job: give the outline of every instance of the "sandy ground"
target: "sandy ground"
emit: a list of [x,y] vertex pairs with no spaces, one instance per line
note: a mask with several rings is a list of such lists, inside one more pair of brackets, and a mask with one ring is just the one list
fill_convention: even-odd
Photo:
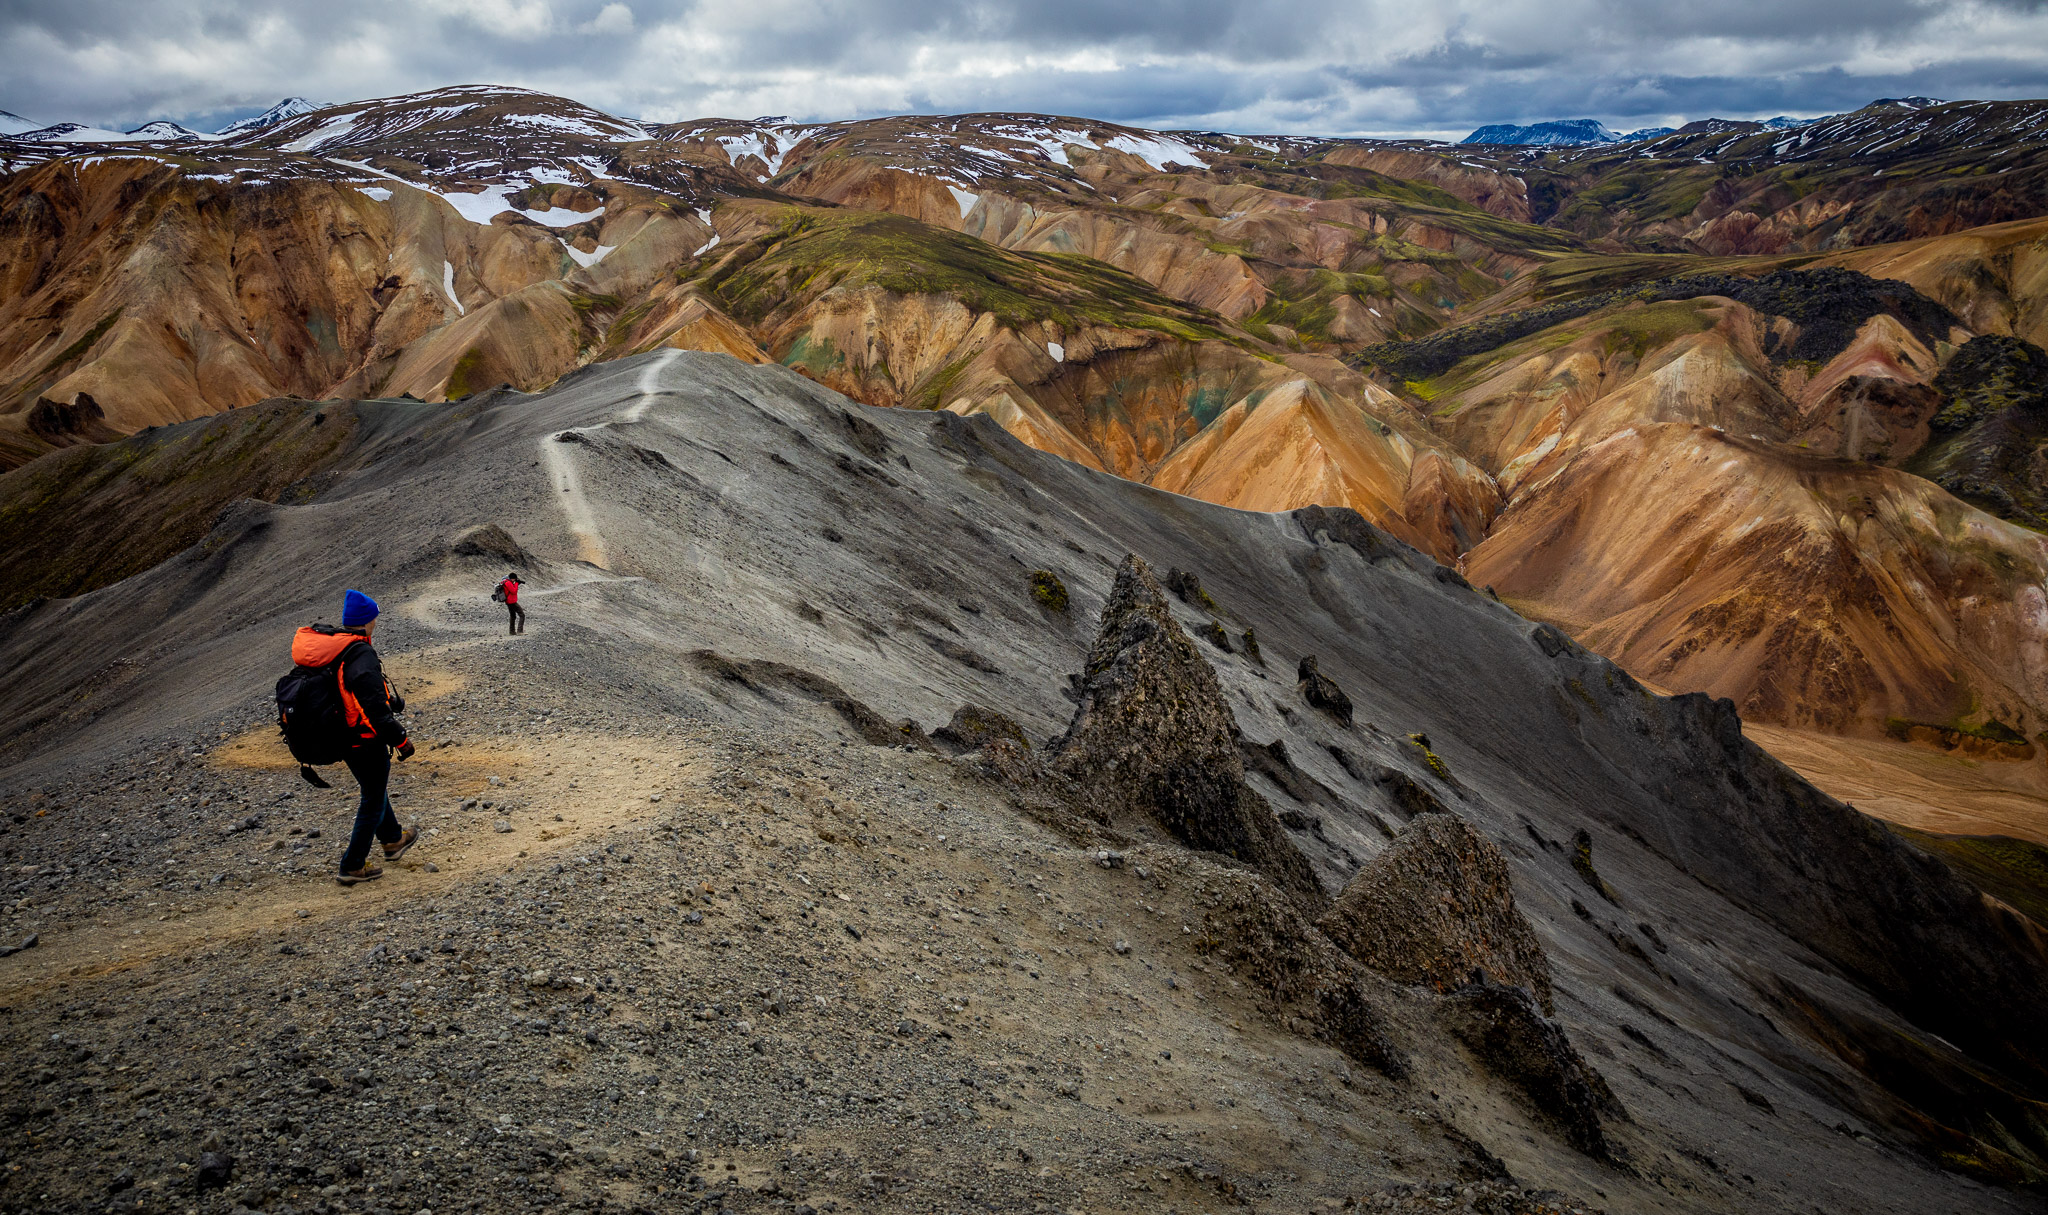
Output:
[[2026,761],[1980,759],[1948,754],[1908,743],[1821,735],[1745,722],[1744,733],[1823,790],[1865,812],[1922,831],[1953,834],[2006,835],[2048,845],[2048,766],[2040,757]]

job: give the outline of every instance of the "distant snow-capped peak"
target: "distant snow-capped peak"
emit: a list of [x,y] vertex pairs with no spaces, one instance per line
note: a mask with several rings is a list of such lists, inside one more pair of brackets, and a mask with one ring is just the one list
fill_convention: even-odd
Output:
[[198,139],[211,140],[218,137],[195,131],[178,123],[167,120],[156,120],[126,133],[131,139],[151,141]]
[[269,127],[279,123],[324,108],[301,97],[290,97],[281,101],[259,115],[232,123],[220,129],[218,135],[227,136]]
[[1529,125],[1492,124],[1478,128],[1460,142],[1469,144],[1520,145],[1581,145],[1620,142],[1623,137],[1600,121],[1584,117],[1580,119],[1543,122]]

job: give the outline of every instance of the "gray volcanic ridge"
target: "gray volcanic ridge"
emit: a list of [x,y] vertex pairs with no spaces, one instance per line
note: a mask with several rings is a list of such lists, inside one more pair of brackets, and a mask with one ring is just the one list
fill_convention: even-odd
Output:
[[[282,399],[53,453],[0,476],[0,527],[53,588],[0,614],[0,945],[0,1207],[16,1211],[275,1212],[924,1211],[2030,1212],[2048,1168],[2048,974],[2039,927],[1761,751],[1726,700],[1660,694],[1345,508],[1252,513],[1174,495],[1027,448],[988,417],[863,406],[783,367],[668,349],[589,365],[535,395],[502,388],[447,402]],[[296,626],[336,618],[345,586],[383,604],[376,640],[420,751],[394,772],[395,811],[423,840],[377,882],[346,889],[330,880],[355,790],[308,788],[279,743],[270,696]],[[511,569],[525,578],[528,632],[510,637],[489,589]]]

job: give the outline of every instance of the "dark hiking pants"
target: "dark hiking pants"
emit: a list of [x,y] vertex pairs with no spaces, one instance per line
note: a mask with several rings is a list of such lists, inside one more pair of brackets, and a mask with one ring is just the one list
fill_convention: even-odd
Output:
[[372,743],[349,751],[345,762],[361,791],[355,822],[339,868],[344,873],[353,872],[363,867],[368,857],[373,839],[386,844],[398,842],[403,835],[388,796],[391,761],[389,750],[381,744]]
[[507,602],[510,633],[515,634],[523,632],[525,616],[523,609],[519,604]]

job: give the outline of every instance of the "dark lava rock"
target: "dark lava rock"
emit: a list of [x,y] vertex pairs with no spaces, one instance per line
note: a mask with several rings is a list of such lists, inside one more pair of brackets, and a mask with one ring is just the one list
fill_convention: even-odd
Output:
[[1627,1114],[1599,1074],[1582,1059],[1560,1026],[1545,1018],[1527,988],[1496,983],[1481,975],[1446,998],[1440,1017],[1446,1028],[1478,1056],[1491,1072],[1517,1086],[1539,1113],[1557,1123],[1572,1147],[1594,1158],[1619,1161],[1619,1152],[1602,1131],[1602,1117],[1625,1118]]
[[1193,572],[1170,567],[1164,580],[1164,586],[1184,603],[1211,611],[1217,610],[1217,604],[1202,586],[1199,576]]
[[1007,739],[1029,752],[1031,746],[1021,727],[1012,719],[997,711],[973,704],[965,704],[956,709],[950,721],[932,732],[932,738],[942,745],[959,753],[976,750],[997,739]]
[[1547,1014],[1554,1006],[1547,957],[1530,924],[1515,906],[1510,871],[1498,847],[1463,820],[1450,814],[1424,814],[1412,820],[1380,854],[1359,870],[1317,924],[1333,941],[1372,970],[1404,982],[1428,985],[1443,993],[1465,984],[1474,968],[1532,992]]
[[1377,765],[1373,774],[1374,784],[1384,792],[1403,816],[1410,819],[1425,814],[1446,814],[1451,813],[1440,800],[1406,773],[1389,765]]
[[1352,1059],[1398,1079],[1408,1070],[1367,990],[1369,979],[1363,968],[1314,930],[1297,903],[1261,880],[1234,875],[1217,889],[1200,925],[1200,947],[1212,961],[1222,964],[1228,973],[1266,993],[1274,1001],[1265,1011],[1290,1028],[1326,1040]]
[[496,525],[483,525],[468,529],[457,538],[450,549],[455,556],[489,558],[496,562],[521,567],[529,567],[532,560],[531,555],[504,529]]
[[1325,712],[1347,728],[1353,724],[1353,707],[1349,698],[1333,680],[1319,672],[1316,659],[1313,655],[1301,658],[1298,670],[1298,689],[1310,705]]
[[1904,466],[1982,509],[2038,530],[2048,525],[2048,352],[2020,338],[1987,333],[1960,346],[1932,384],[1941,396],[1941,407],[1929,421],[1930,439]]
[[1267,802],[1245,784],[1239,731],[1212,668],[1171,615],[1160,586],[1142,560],[1128,555],[1121,564],[1082,678],[1080,702],[1066,733],[1047,747],[1053,767],[1115,809],[1142,813],[1175,838],[1194,848],[1218,852],[1257,866],[1298,896],[1320,905],[1324,898],[1305,858],[1282,836]]
[[197,1187],[202,1190],[224,1187],[229,1182],[235,1165],[234,1157],[220,1152],[204,1152],[200,1157],[194,1176]]
[[834,697],[827,702],[868,743],[879,746],[909,745],[926,750],[935,750],[931,741],[917,722],[907,718],[899,722],[891,722],[863,702],[850,697]]
[[1592,839],[1588,831],[1582,828],[1574,834],[1572,862],[1574,870],[1586,884],[1608,902],[1618,905],[1619,900],[1614,888],[1601,877],[1595,868],[1592,858]]

